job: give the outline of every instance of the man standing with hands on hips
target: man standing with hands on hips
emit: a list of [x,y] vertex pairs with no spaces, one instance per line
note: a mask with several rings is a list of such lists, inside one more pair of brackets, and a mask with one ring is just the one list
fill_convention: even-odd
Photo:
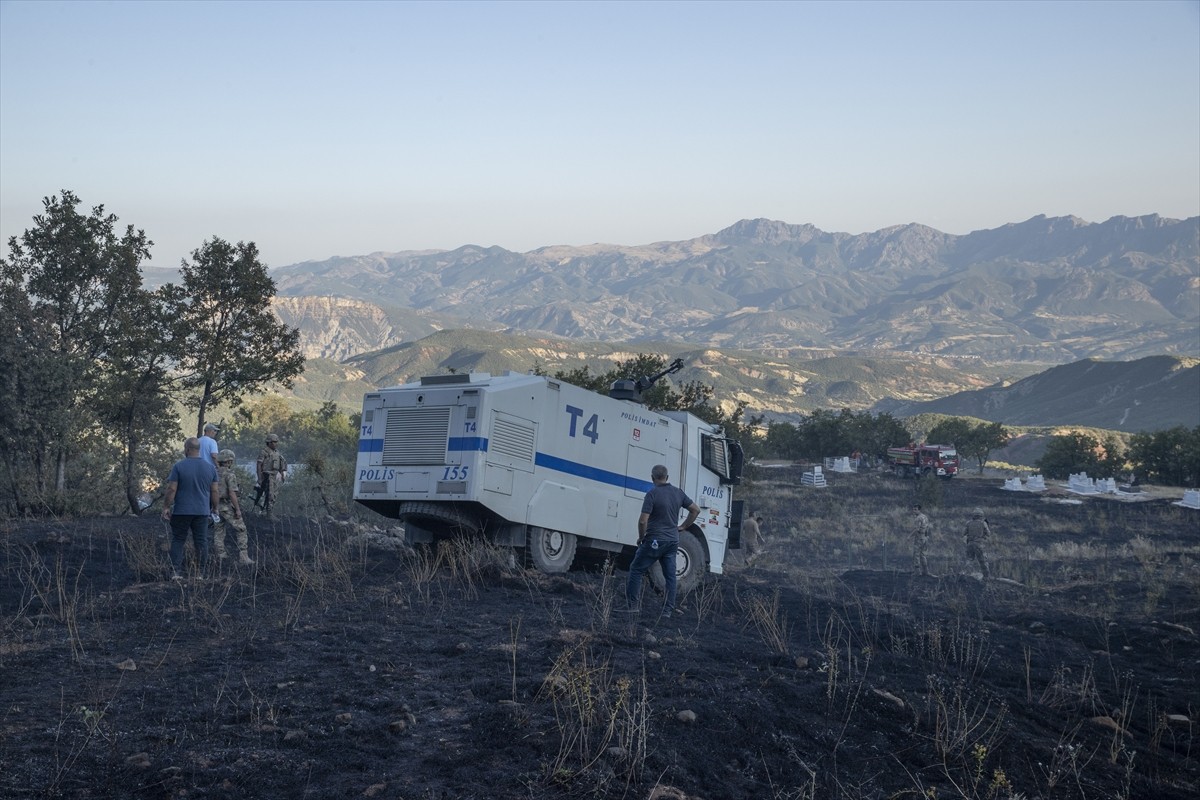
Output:
[[[643,575],[656,562],[660,562],[663,571],[666,595],[662,616],[669,617],[675,612],[676,592],[676,555],[678,550],[680,533],[690,528],[700,513],[700,508],[684,491],[670,484],[667,466],[655,465],[651,472],[653,487],[646,493],[638,523],[638,547],[631,564],[627,587],[627,602],[629,611],[637,611]],[[678,523],[680,509],[687,509],[688,515],[682,524]]]

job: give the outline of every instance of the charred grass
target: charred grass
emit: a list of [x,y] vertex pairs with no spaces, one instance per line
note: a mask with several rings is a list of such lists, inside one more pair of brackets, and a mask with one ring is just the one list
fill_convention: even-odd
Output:
[[[992,481],[958,480],[930,489],[882,475],[832,475],[827,489],[800,488],[797,473],[764,469],[739,494],[765,516],[766,550],[748,567],[736,553],[726,575],[712,577],[686,600],[683,616],[664,622],[619,613],[625,574],[610,561],[559,577],[529,571],[507,551],[467,540],[412,551],[385,527],[319,516],[250,519],[253,569],[219,565],[179,583],[168,581],[157,520],[112,517],[56,523],[7,522],[0,531],[0,666],[5,688],[0,716],[0,795],[16,797],[771,798],[1185,798],[1200,792],[1195,730],[1199,717],[1200,515],[1162,502],[1061,504],[1056,498],[1001,492]],[[989,548],[995,580],[983,582],[963,562],[959,535],[975,505],[984,507],[995,534]],[[936,529],[928,551],[934,578],[911,576],[906,509],[919,492]]]

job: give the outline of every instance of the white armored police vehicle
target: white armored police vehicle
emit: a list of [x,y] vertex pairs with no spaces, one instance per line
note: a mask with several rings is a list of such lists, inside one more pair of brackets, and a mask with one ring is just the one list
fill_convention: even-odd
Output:
[[[732,486],[739,482],[743,460],[741,446],[719,428],[683,411],[652,412],[639,403],[641,393],[658,379],[683,367],[679,359],[656,376],[615,382],[609,397],[544,376],[513,373],[495,376],[485,373],[439,375],[365,395],[353,499],[381,514],[403,521],[410,544],[431,543],[451,536],[479,534],[495,543],[525,550],[534,566],[547,573],[566,572],[580,553],[613,554],[623,566],[636,549],[637,523],[644,494],[651,488],[650,469],[660,463],[668,466],[671,482],[685,491],[703,510],[690,531],[682,535],[677,565],[680,595],[698,584],[704,571],[721,572],[727,548],[738,543],[742,504],[732,500]],[[661,570],[654,568],[650,578],[661,587]]]

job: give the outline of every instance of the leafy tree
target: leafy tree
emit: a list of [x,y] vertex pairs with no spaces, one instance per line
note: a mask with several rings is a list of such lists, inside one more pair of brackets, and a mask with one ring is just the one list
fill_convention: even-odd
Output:
[[761,446],[762,452],[783,458],[800,459],[819,459],[836,454],[848,454],[856,450],[868,456],[883,457],[888,447],[910,441],[910,436],[904,425],[889,414],[872,415],[869,411],[855,412],[845,409],[835,413],[831,410],[819,409],[808,415],[798,423],[776,422],[770,424]]
[[801,442],[799,430],[796,425],[788,422],[770,422],[764,440],[763,451],[769,455],[794,460],[801,458]]
[[923,413],[905,418],[905,425],[911,435],[908,441],[919,442],[930,442],[939,444],[946,443],[952,443],[952,440],[937,441],[931,434],[935,431],[938,425],[953,418],[943,414]]
[[836,454],[849,454],[853,449],[849,435],[850,422],[853,417],[849,409],[842,409],[839,414],[827,409],[817,409],[807,416],[797,425],[800,439],[800,449],[802,457],[816,460]]
[[[713,386],[697,381],[681,383],[676,389],[669,381],[660,380],[642,392],[641,401],[647,408],[660,411],[681,410],[689,412],[709,423],[721,426],[727,436],[739,440],[744,448],[750,444],[753,428],[761,423],[761,417],[755,416],[745,420],[746,401],[738,401],[732,413],[711,402],[715,392]],[[553,377],[576,386],[607,395],[615,381],[622,379],[638,379],[657,374],[667,367],[667,357],[651,354],[640,354],[618,362],[613,368],[603,373],[593,373],[587,365],[575,369],[556,372]],[[545,375],[540,364],[535,366],[534,373]]]
[[951,417],[943,419],[930,428],[923,441],[933,444],[948,444],[952,445],[961,452],[965,453],[965,448],[974,428],[969,421],[960,417]]
[[1133,434],[1131,438],[1128,456],[1133,465],[1135,474],[1150,481],[1166,485],[1192,487],[1200,486],[1200,426],[1190,429],[1180,426],[1166,430]]
[[1043,456],[1037,462],[1038,468],[1045,476],[1058,479],[1067,478],[1071,473],[1087,472],[1094,475],[1099,465],[1098,449],[1100,444],[1095,437],[1078,431],[1074,431],[1067,434],[1052,437]]
[[[19,405],[10,413],[17,418],[39,415],[43,420],[21,429],[30,435],[21,444],[38,450],[24,454],[35,470],[37,490],[51,510],[62,510],[66,483],[68,454],[79,442],[81,433],[96,422],[91,407],[105,361],[106,350],[117,337],[114,332],[133,290],[140,286],[140,267],[152,244],[143,232],[128,225],[123,235],[116,232],[117,217],[96,205],[88,215],[79,212],[80,198],[67,190],[43,200],[44,213],[34,217],[34,226],[9,241],[10,259],[0,263],[5,308],[18,314],[20,329],[8,354],[9,365],[23,370],[8,386],[10,399]],[[31,366],[48,377],[49,392],[29,384],[28,377]],[[53,493],[49,493],[49,470],[53,469]],[[17,461],[10,452],[5,460]]]
[[948,418],[937,423],[928,433],[927,441],[936,444],[953,444],[962,457],[975,459],[980,474],[982,474],[990,453],[1005,446],[1009,438],[1008,431],[999,422],[974,424],[965,418]]
[[49,321],[34,312],[31,299],[21,283],[6,265],[0,262],[0,313],[9,325],[8,336],[0,336],[0,465],[3,469],[8,511],[18,514],[27,514],[37,507],[48,508],[45,496],[49,466],[47,462],[58,427],[58,421],[45,412],[59,406],[68,389],[67,377],[57,361],[45,357],[51,350],[54,333]]
[[992,451],[1005,447],[1008,443],[1010,438],[1009,431],[998,422],[980,424],[973,429],[966,454],[976,460],[981,475]]
[[120,447],[124,495],[130,511],[138,515],[143,484],[150,476],[161,474],[178,451],[177,442],[179,423],[171,393],[173,382],[171,369],[178,358],[182,340],[172,319],[166,297],[170,290],[165,288],[153,293],[137,288],[130,289],[127,301],[119,308],[106,352],[93,408],[103,427]]
[[209,407],[224,402],[236,408],[247,394],[275,381],[288,388],[303,370],[304,359],[299,347],[299,330],[287,327],[269,309],[276,285],[259,259],[254,242],[232,245],[215,236],[193,252],[191,264],[185,259],[181,264],[182,288],[172,288],[172,302],[187,339],[180,361],[181,384],[188,395],[189,404],[198,411],[197,433],[201,433]]
[[[607,395],[615,381],[622,379],[637,379],[656,374],[666,367],[666,358],[658,355],[640,354],[631,358],[617,362],[613,368],[603,373],[592,373],[587,365],[572,370],[556,372],[553,377],[576,386]],[[704,402],[712,396],[712,388],[697,384],[692,385],[685,394],[675,391],[667,381],[661,380],[642,392],[641,401],[647,408],[655,410],[690,410]]]
[[1104,454],[1097,459],[1097,474],[1102,477],[1115,477],[1124,473],[1129,465],[1123,446],[1117,436],[1110,433],[1105,436],[1101,445]]
[[859,413],[852,426],[850,437],[853,447],[863,453],[880,459],[884,458],[889,447],[902,445],[911,440],[911,435],[903,423],[888,413],[882,413],[874,416],[865,411]]

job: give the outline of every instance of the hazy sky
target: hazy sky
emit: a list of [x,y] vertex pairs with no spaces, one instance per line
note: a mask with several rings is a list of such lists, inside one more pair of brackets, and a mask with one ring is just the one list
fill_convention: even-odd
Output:
[[67,188],[143,230],[155,241],[152,264],[175,267],[208,237],[256,241],[268,266],[378,251],[496,245],[521,252],[548,244],[643,243],[710,234],[743,218],[763,217],[853,233],[916,221],[954,234],[1021,221],[1037,214],[1079,216],[1091,221],[1153,213],[1176,218],[1200,215],[1200,2],[635,2],[22,2],[1,0],[0,5],[0,235],[4,241],[30,227],[44,197]]

